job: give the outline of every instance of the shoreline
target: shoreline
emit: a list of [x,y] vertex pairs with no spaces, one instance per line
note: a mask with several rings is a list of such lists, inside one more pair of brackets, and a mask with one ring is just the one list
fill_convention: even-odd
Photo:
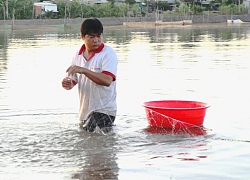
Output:
[[[75,19],[39,19],[17,20],[14,21],[14,27],[12,20],[0,20],[0,31],[11,30],[22,30],[45,29],[51,29],[60,28],[72,29],[79,28],[81,24],[85,18],[77,18]],[[214,24],[218,25],[219,24],[227,24],[227,20],[232,18],[230,15],[214,15],[206,16],[202,15],[198,16],[188,16],[182,17],[184,16],[163,17],[162,22],[169,22],[170,24],[175,22],[187,20],[191,20],[193,25],[205,25],[210,24],[210,25]],[[137,24],[144,24],[143,27],[153,27],[154,22],[156,22],[156,18],[152,16],[148,17],[115,17],[97,18],[102,22],[103,26],[107,27],[120,26],[125,26],[126,23],[133,24],[133,23],[138,27]],[[245,23],[250,23],[250,14],[248,15],[240,15],[234,16],[234,19],[239,19]]]

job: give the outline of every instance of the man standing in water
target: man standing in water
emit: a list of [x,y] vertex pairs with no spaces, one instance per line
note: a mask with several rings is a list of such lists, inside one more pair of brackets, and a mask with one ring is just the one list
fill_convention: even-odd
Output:
[[68,77],[64,78],[62,82],[62,87],[66,89],[72,89],[77,83],[78,85],[79,97],[80,101],[79,118],[80,122],[79,124],[81,128],[89,132],[95,131],[96,127],[109,129],[113,125],[115,118],[117,109],[116,100],[116,77],[118,60],[115,51],[110,47],[103,43],[102,37],[103,31],[103,24],[97,19],[85,19],[81,26],[81,36],[84,42],[79,51],[78,50],[73,58],[71,65],[66,71],[68,73]]

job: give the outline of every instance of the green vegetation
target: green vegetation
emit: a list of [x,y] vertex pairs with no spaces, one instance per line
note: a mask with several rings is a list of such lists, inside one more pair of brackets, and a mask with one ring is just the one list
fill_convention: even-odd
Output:
[[[108,0],[108,3],[98,4],[87,4],[80,0],[54,0],[53,3],[57,4],[58,13],[54,13],[50,11],[45,12],[44,18],[54,19],[57,18],[75,18],[82,17],[80,18],[97,17],[131,17],[144,16],[148,13],[157,10],[163,12],[164,16],[187,15],[200,15],[208,11],[214,12],[225,15],[238,14],[247,14],[248,10],[242,4],[243,0],[215,0],[206,5],[198,3],[193,0],[182,0],[181,3],[170,4],[164,1],[150,1],[144,0],[140,3],[138,3],[134,0],[125,0],[124,3],[118,3],[113,0]],[[32,19],[38,17],[34,17],[34,9],[33,5],[36,0],[0,0],[0,20],[21,19]]]

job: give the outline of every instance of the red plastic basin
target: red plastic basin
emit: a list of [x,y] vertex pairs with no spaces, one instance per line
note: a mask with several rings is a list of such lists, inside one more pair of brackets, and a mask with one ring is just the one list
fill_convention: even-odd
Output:
[[143,105],[145,108],[146,114],[148,121],[148,123],[152,126],[170,128],[176,127],[174,128],[187,127],[199,126],[203,125],[204,120],[206,112],[206,110],[209,106],[206,103],[194,101],[174,100],[162,100],[160,101],[154,101],[144,102]]

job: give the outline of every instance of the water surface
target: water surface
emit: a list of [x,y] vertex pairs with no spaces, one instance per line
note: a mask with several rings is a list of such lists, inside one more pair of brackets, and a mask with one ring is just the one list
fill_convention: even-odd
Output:
[[[116,50],[119,60],[117,81],[118,105],[118,112],[113,131],[109,134],[82,132],[78,127],[78,96],[76,87],[71,91],[64,90],[61,86],[61,81],[74,53],[83,44],[78,31],[61,29],[44,31],[36,30],[28,31],[0,32],[0,142],[0,173],[1,179],[33,179],[37,178],[68,179],[143,179],[249,179],[250,162],[249,125],[250,114],[248,108],[250,103],[249,86],[250,78],[249,74],[250,68],[249,54],[250,42],[250,31],[249,24],[244,25],[192,26],[173,27],[133,28],[118,27],[106,28],[104,34],[104,41]],[[168,131],[157,131],[149,127],[142,103],[146,101],[167,99],[203,101],[210,104],[205,117],[203,135],[186,130],[182,133],[172,133]]]

